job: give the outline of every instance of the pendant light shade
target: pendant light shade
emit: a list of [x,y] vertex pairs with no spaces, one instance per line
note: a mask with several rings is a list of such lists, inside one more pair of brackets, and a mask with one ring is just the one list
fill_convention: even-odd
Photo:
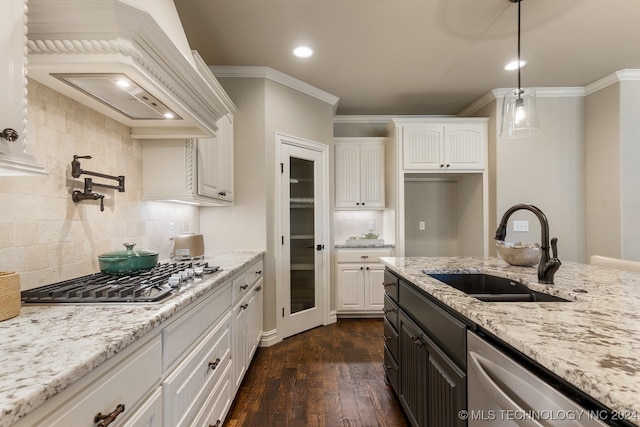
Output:
[[[506,138],[517,138],[531,136],[540,132],[540,128],[537,111],[535,90],[530,88],[521,88],[521,67],[518,67],[518,88],[511,90],[504,96],[502,108],[502,120],[500,136]],[[520,53],[521,23],[521,4],[522,0],[509,0],[518,3],[518,38],[517,42],[518,56],[518,64],[521,64]]]
[[502,108],[502,123],[501,136],[505,138],[517,138],[531,136],[540,132],[536,103],[536,97],[535,90],[531,88],[512,89],[504,96]]

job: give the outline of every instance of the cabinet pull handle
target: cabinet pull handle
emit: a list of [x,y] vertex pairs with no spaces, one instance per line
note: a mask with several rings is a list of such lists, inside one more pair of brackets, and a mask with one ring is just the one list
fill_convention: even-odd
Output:
[[224,191],[221,191],[217,194],[223,197],[227,195],[228,194]]
[[383,282],[383,287],[386,287],[384,288],[391,286],[395,285],[393,284],[395,283],[389,283]]
[[212,370],[215,370],[218,366],[221,360],[219,359],[221,358],[216,358],[216,360],[208,363],[208,367]]
[[261,275],[262,274],[262,270],[257,271],[256,272],[255,271],[256,275]]
[[255,290],[255,292],[260,292],[262,288],[262,286],[258,286]]
[[241,308],[244,310],[247,309],[247,308],[249,304],[247,303],[242,305],[241,304]]
[[219,427],[221,424],[221,420],[217,420],[215,424],[209,424],[209,427]]
[[386,314],[387,314],[393,311],[394,310],[383,308],[383,313]]
[[363,259],[367,259],[370,257],[366,255],[362,255],[361,258]]
[[420,348],[424,346],[424,344],[419,337],[416,337],[414,341],[414,344]]
[[94,423],[101,421],[96,427],[106,427],[110,424],[116,419],[118,415],[124,412],[125,408],[125,404],[118,404],[115,410],[110,413],[106,415],[102,415],[99,411],[94,417]]
[[383,336],[383,339],[385,343],[389,341],[391,338],[386,336]]
[[383,364],[383,369],[386,371],[393,369],[391,368],[393,367],[389,366]]
[[244,284],[246,285],[241,285],[240,288],[242,290],[246,290],[248,287],[248,285]]

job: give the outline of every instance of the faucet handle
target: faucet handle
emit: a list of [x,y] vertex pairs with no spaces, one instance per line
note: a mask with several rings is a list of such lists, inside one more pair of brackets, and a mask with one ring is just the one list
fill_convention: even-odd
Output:
[[555,238],[552,238],[550,243],[551,245],[552,250],[552,254],[553,258],[558,258],[557,243],[557,241],[558,239],[554,237]]

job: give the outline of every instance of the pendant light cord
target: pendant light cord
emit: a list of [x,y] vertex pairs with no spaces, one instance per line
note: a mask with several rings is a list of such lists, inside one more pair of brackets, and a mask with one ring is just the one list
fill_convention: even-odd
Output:
[[518,64],[517,62],[518,70],[518,98],[520,98],[521,94],[521,40],[520,42],[521,36],[521,4],[522,0],[518,0],[518,24],[517,47],[517,58]]

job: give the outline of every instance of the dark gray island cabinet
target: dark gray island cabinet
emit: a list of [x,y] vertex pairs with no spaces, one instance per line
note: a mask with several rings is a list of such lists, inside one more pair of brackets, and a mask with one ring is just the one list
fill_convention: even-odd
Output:
[[384,285],[385,289],[384,319],[384,363],[387,381],[393,388],[412,425],[417,426],[459,427],[468,425],[465,418],[460,416],[466,409],[467,386],[466,381],[466,330],[471,324],[449,312],[408,283],[389,271],[385,271]]

